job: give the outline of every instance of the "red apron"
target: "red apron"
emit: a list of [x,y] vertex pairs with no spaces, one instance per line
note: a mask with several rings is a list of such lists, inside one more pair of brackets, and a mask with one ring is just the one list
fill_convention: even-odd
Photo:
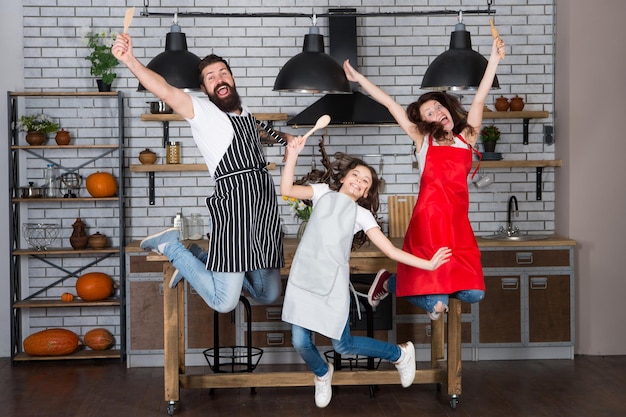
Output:
[[[425,259],[431,259],[438,248],[446,246],[452,250],[450,261],[434,271],[427,271],[398,263],[396,292],[397,296],[425,295],[430,294],[451,294],[458,291],[471,289],[485,290],[484,278],[480,260],[480,252],[468,217],[469,197],[467,178],[472,166],[472,152],[469,148],[465,149],[451,146],[434,146],[429,136],[429,147],[427,151],[425,167],[422,173],[418,198],[404,240],[403,250]],[[459,134],[458,138],[466,142]]]

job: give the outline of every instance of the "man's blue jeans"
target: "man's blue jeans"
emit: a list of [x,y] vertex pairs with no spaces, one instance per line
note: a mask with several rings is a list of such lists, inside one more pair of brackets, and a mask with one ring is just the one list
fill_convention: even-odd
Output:
[[198,245],[193,245],[189,250],[180,242],[175,242],[167,245],[164,249],[164,253],[179,272],[203,299],[209,307],[220,313],[230,312],[236,308],[243,288],[253,299],[263,304],[270,304],[278,298],[282,290],[281,278],[279,269],[265,269],[243,272],[218,272],[207,270],[206,265],[207,254]]

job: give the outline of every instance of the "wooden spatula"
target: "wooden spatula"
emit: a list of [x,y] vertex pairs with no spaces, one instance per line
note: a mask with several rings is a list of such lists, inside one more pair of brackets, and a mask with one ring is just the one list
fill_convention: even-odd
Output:
[[124,21],[124,26],[123,33],[127,33],[128,30],[132,22],[135,10],[135,7],[130,7],[132,8],[128,8],[125,14]]

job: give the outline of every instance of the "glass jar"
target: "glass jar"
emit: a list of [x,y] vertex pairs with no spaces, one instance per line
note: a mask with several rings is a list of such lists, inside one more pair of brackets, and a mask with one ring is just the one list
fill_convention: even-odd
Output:
[[193,240],[202,240],[204,233],[203,221],[199,213],[191,213],[188,224],[188,239]]
[[166,160],[167,164],[180,164],[180,156],[181,158],[180,149],[180,142],[170,141],[167,145]]

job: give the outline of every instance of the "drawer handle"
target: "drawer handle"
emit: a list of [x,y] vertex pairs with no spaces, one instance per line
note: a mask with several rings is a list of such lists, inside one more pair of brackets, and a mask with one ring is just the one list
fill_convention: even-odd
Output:
[[530,280],[530,288],[534,290],[546,290],[548,286],[548,281],[547,277],[531,277]]
[[267,310],[265,315],[267,320],[281,320],[282,315],[282,311],[281,307],[269,307],[265,309]]
[[162,297],[164,294],[164,287],[162,282],[160,285],[159,283],[158,291],[159,289],[159,293]]
[[504,290],[517,290],[519,287],[519,279],[517,278],[502,278],[501,281],[501,288]]
[[268,346],[283,345],[284,345],[284,334],[282,333],[268,333],[266,336],[267,344]]
[[533,262],[533,253],[531,252],[516,252],[516,263],[519,264],[523,265],[532,264]]

